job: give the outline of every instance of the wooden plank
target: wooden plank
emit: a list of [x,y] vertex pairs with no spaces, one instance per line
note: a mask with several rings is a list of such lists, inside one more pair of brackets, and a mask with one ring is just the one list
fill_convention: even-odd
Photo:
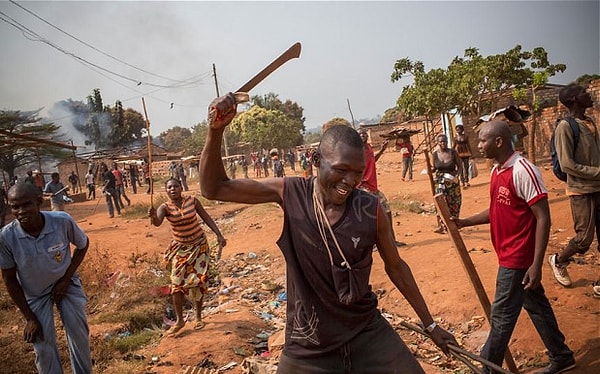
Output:
[[[446,201],[443,194],[435,194],[434,199],[438,213],[446,225],[448,233],[459,256],[462,264],[473,287],[489,323],[490,320],[491,304],[478,274],[462,238],[455,222],[450,219],[451,215]],[[509,370],[514,373],[519,373],[508,346],[504,358],[506,364]]]

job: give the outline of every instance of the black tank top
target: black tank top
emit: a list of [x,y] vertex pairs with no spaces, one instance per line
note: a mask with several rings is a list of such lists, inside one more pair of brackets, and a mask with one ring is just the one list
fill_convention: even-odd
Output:
[[[295,358],[317,357],[325,353],[339,348],[358,334],[372,319],[378,313],[376,296],[368,285],[370,269],[372,262],[372,248],[376,241],[378,198],[370,193],[355,189],[347,200],[344,214],[332,227],[344,255],[351,265],[366,262],[369,269],[364,280],[366,292],[358,301],[350,305],[345,305],[340,302],[334,286],[329,256],[317,227],[312,198],[314,177],[310,178],[291,177],[284,179],[284,196],[283,200],[284,224],[282,233],[277,242],[286,260],[287,282],[287,313],[285,354]],[[328,242],[333,256],[333,261],[338,264],[343,261],[329,233],[327,233]]]

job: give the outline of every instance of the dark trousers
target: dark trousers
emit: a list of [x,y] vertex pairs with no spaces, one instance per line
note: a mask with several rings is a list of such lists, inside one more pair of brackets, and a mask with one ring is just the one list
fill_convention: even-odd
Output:
[[469,163],[470,157],[463,157],[461,158],[462,162],[461,179],[461,183],[465,184],[469,182]]
[[575,237],[572,238],[564,249],[559,254],[559,258],[560,262],[566,262],[572,256],[577,253],[583,254],[588,251],[593,241],[595,233],[598,244],[598,250],[600,250],[600,192],[587,194],[570,196],[570,203],[575,232]]
[[[115,188],[106,188],[105,193],[106,191],[105,199],[106,197],[106,202],[110,217],[111,216],[113,216],[115,208],[116,208],[117,213],[120,214],[120,205],[118,199],[117,192]],[[114,201],[114,206],[113,204]]]
[[413,178],[413,158],[411,157],[404,157],[402,160],[403,166],[402,175],[402,179],[405,179],[405,177],[408,171],[409,179],[410,180],[414,179]]
[[381,315],[377,315],[369,325],[354,338],[336,350],[317,358],[291,358],[284,353],[280,358],[277,374],[360,374],[364,373],[375,374],[384,374],[407,373],[424,374],[423,370],[414,356],[389,323]]
[[522,308],[526,310],[546,348],[551,362],[558,363],[563,363],[573,359],[573,353],[565,343],[565,338],[559,329],[554,313],[541,285],[532,290],[525,291],[523,287],[522,282],[527,269],[509,269],[500,267],[497,274],[495,299],[491,308],[491,331],[481,352],[482,357],[496,364],[501,365],[508,344]]
[[88,199],[90,199],[90,197],[93,197],[94,201],[96,198],[95,189],[95,185],[93,184],[88,184]]

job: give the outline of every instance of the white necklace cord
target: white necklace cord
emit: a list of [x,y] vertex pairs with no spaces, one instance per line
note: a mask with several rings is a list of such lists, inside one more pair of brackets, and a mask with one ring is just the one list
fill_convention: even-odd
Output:
[[349,263],[343,253],[340,247],[336,237],[332,229],[328,219],[320,202],[316,194],[317,183],[315,182],[313,185],[313,202],[317,224],[323,242],[328,252],[329,257],[331,265],[333,265],[333,260],[326,236],[324,224],[325,223],[332,237],[336,247],[340,255],[344,261],[340,265],[349,269],[350,270],[352,269]]

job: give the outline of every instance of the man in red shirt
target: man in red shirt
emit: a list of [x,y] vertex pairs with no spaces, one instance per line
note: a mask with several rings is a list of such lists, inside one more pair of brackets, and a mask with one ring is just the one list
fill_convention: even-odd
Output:
[[[365,167],[362,179],[357,188],[364,190],[378,196],[382,209],[388,218],[393,233],[393,223],[391,211],[388,201],[383,192],[378,189],[376,166],[376,163],[387,147],[389,140],[384,141],[380,150],[376,153],[374,153],[373,149],[368,142],[368,131],[364,128],[360,128],[358,132],[363,142],[365,154]],[[404,246],[407,244],[399,241],[395,241],[396,246]]]
[[541,284],[542,266],[548,241],[550,225],[550,215],[546,188],[537,167],[514,150],[511,141],[512,135],[509,127],[504,121],[493,121],[484,125],[479,133],[479,149],[486,158],[495,160],[496,164],[491,172],[490,191],[491,200],[489,209],[464,219],[452,218],[459,228],[469,226],[489,223],[492,243],[495,249],[499,262],[499,269],[497,274],[495,299],[491,308],[491,330],[480,356],[500,366],[522,307],[527,311],[548,352],[550,364],[537,374],[558,374],[574,368],[575,364],[573,353],[565,343],[565,338],[559,328],[554,313]]
[[402,181],[406,181],[405,180],[406,175],[408,171],[408,180],[411,181],[413,180],[413,163],[414,147],[411,143],[410,138],[411,137],[401,138],[401,141],[397,140],[396,145],[400,150],[402,157],[403,166],[402,175]]
[[123,202],[121,198],[122,197],[127,201],[127,205],[130,206],[130,200],[125,192],[124,185],[124,177],[123,173],[119,170],[116,161],[113,165],[113,169],[112,172],[115,177],[115,188],[117,192],[117,200],[121,208],[125,208]]

